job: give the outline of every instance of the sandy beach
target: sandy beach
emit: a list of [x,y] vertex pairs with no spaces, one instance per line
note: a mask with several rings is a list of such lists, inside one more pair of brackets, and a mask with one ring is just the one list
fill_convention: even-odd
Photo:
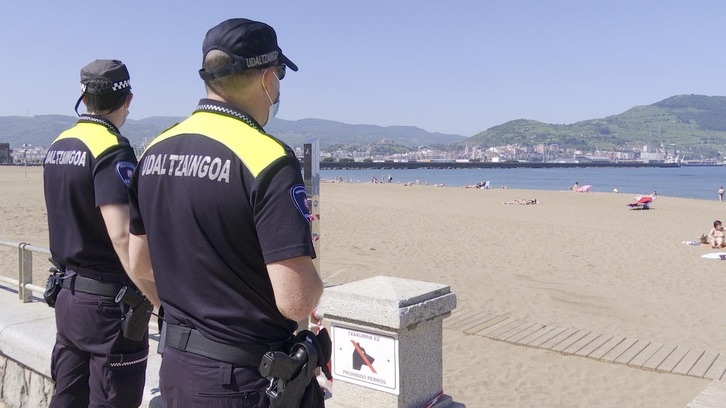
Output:
[[[458,299],[458,309],[500,314],[547,325],[560,325],[726,354],[726,315],[724,308],[726,262],[700,258],[704,254],[717,251],[705,246],[683,245],[684,240],[694,240],[709,230],[714,219],[726,219],[726,203],[659,196],[648,211],[631,210],[626,206],[634,196],[625,194],[501,189],[485,190],[393,184],[324,183],[321,187],[321,275],[327,284],[340,284],[378,275],[386,275],[448,284]],[[653,372],[499,342],[453,330],[444,330],[444,392],[471,407],[683,407],[708,385],[711,380]],[[42,169],[29,166],[26,179],[23,167],[0,167],[0,183],[2,187],[0,239],[47,247],[47,229],[42,189]],[[14,276],[18,255],[12,248],[0,247],[0,268],[3,275]],[[538,199],[539,205],[502,204],[517,199]],[[36,258],[37,277],[43,277],[48,265]]]

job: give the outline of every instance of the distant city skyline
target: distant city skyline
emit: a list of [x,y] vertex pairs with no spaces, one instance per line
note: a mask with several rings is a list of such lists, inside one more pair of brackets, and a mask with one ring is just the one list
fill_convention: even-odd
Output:
[[6,58],[0,69],[0,88],[5,92],[0,104],[0,116],[58,114],[73,115],[80,67],[97,58],[119,58],[130,67],[134,95],[130,118],[136,120],[152,116],[187,116],[205,92],[197,73],[201,63],[201,43],[207,30],[227,18],[244,17],[267,22],[277,30],[279,43],[286,55],[300,67],[300,72],[289,72],[283,81],[279,118],[289,120],[316,118],[354,124],[417,126],[427,131],[469,136],[514,119],[527,119],[562,124],[619,114],[635,106],[651,104],[678,94],[726,95],[726,81],[722,73],[726,58],[722,50],[726,3],[714,1],[640,1],[579,2],[568,0],[555,2],[513,1],[500,4],[472,1],[445,3],[429,1],[392,2],[376,0],[366,2],[258,3],[221,0],[212,5],[198,2],[161,0],[154,2],[99,3],[88,0],[71,0],[61,3],[32,0],[4,5],[0,21],[1,49]]

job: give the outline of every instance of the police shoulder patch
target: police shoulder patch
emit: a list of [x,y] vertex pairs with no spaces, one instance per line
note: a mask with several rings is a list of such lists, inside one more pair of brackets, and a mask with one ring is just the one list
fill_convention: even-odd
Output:
[[120,162],[116,164],[116,170],[118,175],[124,184],[128,186],[132,177],[133,172],[135,168],[134,164],[130,162]]
[[293,202],[303,218],[310,224],[310,209],[309,209],[306,191],[303,185],[298,184],[292,187],[290,191],[291,198]]

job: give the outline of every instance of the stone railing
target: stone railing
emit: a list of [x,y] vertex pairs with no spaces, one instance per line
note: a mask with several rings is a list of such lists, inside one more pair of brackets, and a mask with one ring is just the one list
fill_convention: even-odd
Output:
[[[464,407],[444,394],[442,388],[442,321],[456,307],[456,297],[446,285],[382,276],[326,288],[316,317],[324,316],[333,340],[333,358],[331,366],[334,378],[333,397],[326,400],[326,406],[336,408],[368,406],[407,408],[427,408]],[[49,254],[47,249],[34,247],[28,244],[0,241],[0,245],[18,247],[18,280],[0,276],[0,398],[14,408],[26,407],[47,408],[54,388],[50,372],[50,359],[56,332],[54,312],[40,299],[44,289],[32,283],[32,253]],[[158,346],[158,330],[155,323],[150,325],[150,350],[142,407],[163,408],[158,386],[158,374],[162,358],[155,351]]]

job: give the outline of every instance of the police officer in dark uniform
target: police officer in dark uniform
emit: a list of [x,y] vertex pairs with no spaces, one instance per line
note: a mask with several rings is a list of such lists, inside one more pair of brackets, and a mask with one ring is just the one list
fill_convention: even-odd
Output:
[[126,119],[132,98],[129,73],[125,65],[118,60],[95,60],[81,69],[81,95],[76,105],[76,113],[81,102],[85,103],[88,114],[81,115],[76,125],[59,135],[50,147],[44,161],[44,185],[49,231],[50,250],[57,269],[49,281],[48,303],[55,306],[57,334],[52,356],[51,372],[56,387],[49,407],[138,407],[142,399],[149,339],[144,334],[139,341],[126,339],[121,331],[122,310],[114,299],[122,287],[131,284],[125,271],[128,267],[128,184],[137,161],[128,140],[120,134],[119,129]]
[[[142,155],[130,186],[131,235],[130,246],[131,273],[137,281],[156,282],[141,289],[150,297],[159,296],[165,314],[161,341],[164,345],[159,385],[166,407],[270,407],[271,401],[265,391],[271,382],[260,374],[260,361],[267,350],[289,351],[296,322],[308,317],[322,294],[323,285],[311,261],[315,255],[310,235],[309,211],[299,162],[287,145],[264,132],[263,126],[275,115],[279,102],[281,80],[288,68],[297,72],[297,66],[281,53],[273,27],[263,23],[244,19],[228,19],[210,30],[203,41],[203,67],[199,72],[208,93],[190,117],[158,136]],[[322,406],[320,390],[314,377],[303,385],[311,397],[298,406]]]

